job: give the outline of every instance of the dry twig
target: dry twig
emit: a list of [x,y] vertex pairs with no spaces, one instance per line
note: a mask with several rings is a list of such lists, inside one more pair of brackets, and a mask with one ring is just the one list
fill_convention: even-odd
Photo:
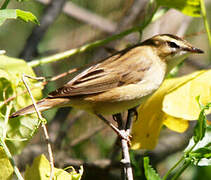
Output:
[[32,60],[30,59],[37,54],[37,47],[39,43],[44,36],[46,32],[50,26],[53,23],[60,13],[62,9],[65,2],[65,0],[52,0],[46,7],[44,10],[44,13],[40,21],[40,26],[34,28],[31,34],[28,38],[24,48],[20,55],[20,57],[28,61]]
[[26,81],[25,78],[25,77],[29,77],[28,78],[30,77],[23,74],[22,77],[23,82],[32,100],[35,110],[40,121],[44,132],[45,139],[47,144],[49,157],[50,161],[50,168],[51,166],[50,173],[50,180],[52,180],[54,176],[54,162],[52,150],[50,142],[49,137],[46,126],[45,125],[45,121],[44,123],[43,118],[39,110],[38,109],[36,102]]

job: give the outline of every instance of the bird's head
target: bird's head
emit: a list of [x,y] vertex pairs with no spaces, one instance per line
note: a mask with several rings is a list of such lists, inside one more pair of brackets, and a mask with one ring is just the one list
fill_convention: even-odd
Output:
[[182,61],[189,55],[192,53],[203,53],[203,51],[199,49],[194,47],[189,43],[185,40],[181,38],[174,35],[168,34],[161,34],[159,35],[153,36],[153,37],[143,42],[144,45],[149,45],[153,47],[154,48],[154,52],[164,61],[167,63],[169,71],[178,64]]

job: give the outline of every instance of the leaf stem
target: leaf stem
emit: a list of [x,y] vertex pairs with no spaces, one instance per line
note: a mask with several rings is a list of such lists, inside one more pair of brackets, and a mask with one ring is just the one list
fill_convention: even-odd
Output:
[[184,160],[185,160],[185,159],[189,154],[195,147],[198,143],[199,142],[195,142],[193,146],[179,159],[181,160],[178,160],[176,164],[166,173],[162,179],[162,180],[166,180],[167,178],[176,167]]
[[177,160],[177,163],[166,173],[162,179],[162,180],[166,180],[167,178],[176,167],[182,162],[185,158],[183,155],[178,162]]
[[208,21],[206,13],[206,10],[204,0],[200,0],[201,12],[201,14],[203,18],[204,23],[208,38],[210,47],[211,47],[211,34]]
[[109,37],[105,39],[100,40],[90,43],[89,43],[78,48],[76,48],[59,53],[58,53],[54,55],[39,59],[36,59],[28,63],[29,66],[34,67],[45,64],[57,61],[70,57],[79,53],[86,52],[84,51],[90,50],[103,45],[110,42],[121,38],[125,36],[134,32],[142,31],[148,24],[156,20],[162,16],[168,9],[161,9],[161,10],[157,12],[158,8],[158,5],[153,12],[150,18],[149,18],[140,25],[127,30]]
[[186,161],[180,169],[171,179],[171,180],[175,180],[178,179],[178,178],[185,170],[191,163],[190,159],[189,161]]

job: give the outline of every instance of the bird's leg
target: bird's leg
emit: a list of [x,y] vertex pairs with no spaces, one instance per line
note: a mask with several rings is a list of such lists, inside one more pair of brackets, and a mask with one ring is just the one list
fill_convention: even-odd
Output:
[[128,112],[127,119],[125,127],[125,130],[129,138],[131,139],[132,137],[130,134],[132,123],[134,115],[136,117],[135,120],[137,120],[138,114],[136,108],[138,107],[135,107],[128,110]]
[[[117,134],[117,135],[126,140],[129,142],[130,142],[130,140],[129,136],[125,133],[124,129],[122,130],[120,130],[114,125],[102,116],[103,115],[97,114],[97,118],[98,117],[102,120],[114,130]],[[116,116],[115,114],[114,116]],[[119,114],[118,115],[119,117]]]
[[118,125],[118,128],[119,130],[124,129],[124,124],[123,123],[122,116],[119,112],[118,114],[114,114],[113,117],[114,121],[116,121]]
[[128,113],[126,125],[126,129],[129,129],[127,128],[131,127],[132,119],[134,116],[136,117],[135,120],[136,121],[138,117],[137,107],[135,107],[130,109],[129,108]]
[[130,132],[129,131],[125,131],[127,130],[123,120],[122,117],[121,113],[117,113],[119,114],[115,114],[114,113],[113,118],[117,123],[118,124],[118,128],[122,133],[123,135],[127,137],[127,141],[130,146],[131,135],[130,137]]

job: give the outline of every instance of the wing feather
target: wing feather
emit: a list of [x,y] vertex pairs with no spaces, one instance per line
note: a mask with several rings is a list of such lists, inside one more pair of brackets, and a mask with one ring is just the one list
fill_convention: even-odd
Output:
[[106,59],[100,63],[93,66],[84,71],[70,81],[64,86],[49,94],[49,97],[62,97],[82,95],[93,94],[104,92],[117,87],[129,84],[137,83],[137,82],[141,81],[144,76],[145,72],[149,69],[152,62],[150,59],[147,59],[140,55],[141,47],[131,48],[127,53],[123,52],[120,52],[117,54]]

